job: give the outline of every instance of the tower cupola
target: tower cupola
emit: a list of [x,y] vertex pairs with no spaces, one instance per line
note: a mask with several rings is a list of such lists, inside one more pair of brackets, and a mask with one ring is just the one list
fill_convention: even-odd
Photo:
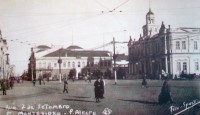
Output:
[[146,24],[154,24],[155,20],[154,19],[154,14],[149,7],[149,11],[146,15]]

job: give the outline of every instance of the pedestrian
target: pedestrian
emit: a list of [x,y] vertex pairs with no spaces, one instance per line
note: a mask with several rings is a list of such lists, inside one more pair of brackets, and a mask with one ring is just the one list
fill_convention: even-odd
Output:
[[1,83],[1,87],[3,92],[3,95],[6,95],[6,82],[4,78]]
[[45,85],[45,81],[43,77],[43,85]]
[[100,80],[100,89],[101,89],[100,93],[100,97],[101,99],[104,98],[104,90],[105,82],[103,78],[103,75]]
[[164,104],[168,102],[173,103],[171,96],[170,87],[168,83],[167,78],[164,82],[162,87],[161,92],[159,95],[159,100],[158,98],[159,104]]
[[21,82],[20,81],[19,77],[17,77],[17,83]]
[[33,86],[35,86],[36,82],[35,78],[34,80],[33,78]]
[[41,86],[41,84],[42,79],[40,75],[39,79],[39,83]]
[[95,94],[96,102],[100,102],[99,97],[100,99],[101,86],[100,82],[100,78],[98,76],[97,79],[94,83],[94,90]]
[[147,88],[147,83],[146,79],[146,75],[147,74],[143,75],[142,86],[143,87]]
[[64,87],[63,94],[64,92],[68,93],[68,83],[66,77],[64,80]]
[[91,83],[91,77],[92,76],[88,75],[89,83]]
[[14,83],[14,81],[11,77],[10,79],[10,87],[12,90]]

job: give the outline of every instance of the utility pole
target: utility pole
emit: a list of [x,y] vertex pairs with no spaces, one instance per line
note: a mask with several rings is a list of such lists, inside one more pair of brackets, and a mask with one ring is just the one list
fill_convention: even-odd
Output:
[[113,47],[114,55],[113,53],[114,66],[114,74],[115,82],[115,86],[117,84],[117,80],[116,69],[116,60],[115,47],[115,38],[113,38]]
[[31,67],[31,79],[33,82],[34,76],[34,70],[35,62],[35,58],[33,48],[31,48],[31,55],[30,59]]
[[62,60],[60,56],[60,48],[59,50],[59,57],[58,61],[59,65],[59,81],[61,84],[61,66]]

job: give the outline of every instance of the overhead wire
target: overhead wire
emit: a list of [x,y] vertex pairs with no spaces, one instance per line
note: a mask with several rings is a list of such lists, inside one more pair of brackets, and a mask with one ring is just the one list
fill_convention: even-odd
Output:
[[[42,33],[46,31],[48,31],[52,29],[54,29],[56,28],[50,28],[46,29],[40,30],[35,33],[34,34],[34,35],[29,36],[29,38],[34,36],[38,36],[37,35]],[[64,24],[59,26],[59,28],[57,27],[56,29],[62,29],[64,27],[69,27],[69,26],[74,24],[77,23],[81,23],[79,22],[70,22],[70,24]],[[96,15],[89,17],[88,16],[86,17],[84,16],[80,18],[78,18],[82,21],[86,20],[99,15],[98,13],[97,15]],[[26,36],[19,38],[22,39],[26,39],[27,37],[27,35],[24,35]],[[31,31],[31,33],[32,33],[32,32]],[[67,25],[67,26],[66,26],[66,25]]]

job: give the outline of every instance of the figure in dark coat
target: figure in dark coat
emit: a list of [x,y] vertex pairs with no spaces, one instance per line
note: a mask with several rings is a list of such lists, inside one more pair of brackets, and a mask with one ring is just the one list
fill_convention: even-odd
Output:
[[12,89],[14,85],[14,81],[11,77],[10,81],[10,85],[11,89]]
[[173,103],[170,92],[170,87],[167,80],[165,80],[162,87],[161,92],[159,96],[159,104],[164,104],[168,102],[169,100],[171,104],[172,103]]
[[2,92],[3,90],[3,95],[6,95],[6,81],[4,80],[2,80],[1,84]]
[[36,82],[36,81],[35,77],[32,82],[33,82],[33,86],[35,86]]
[[104,82],[103,77],[101,77],[100,82],[100,98],[104,98],[104,87],[105,83]]
[[142,87],[146,87],[147,89],[147,86],[146,75],[143,75],[142,86]]
[[63,94],[64,92],[68,93],[68,83],[66,78],[65,77],[64,83],[64,87]]
[[101,92],[101,86],[100,79],[98,77],[97,79],[94,83],[94,88],[95,86],[94,90],[95,94],[96,102],[101,102],[99,100]]

